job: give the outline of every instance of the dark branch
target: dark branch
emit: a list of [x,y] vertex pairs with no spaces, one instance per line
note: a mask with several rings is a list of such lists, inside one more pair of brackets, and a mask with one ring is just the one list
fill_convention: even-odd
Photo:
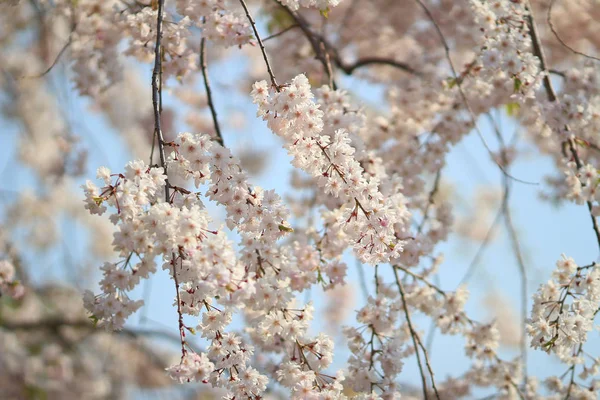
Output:
[[206,52],[206,41],[204,37],[201,39],[200,50],[200,64],[204,82],[205,89],[207,96],[208,103],[211,113],[217,141],[221,146],[224,146],[224,142],[223,138],[218,121],[216,111],[213,100],[211,87],[207,69]]
[[257,40],[265,62],[270,79],[272,84],[275,88],[280,89],[277,83],[269,61],[265,48],[257,29],[256,24],[252,17],[246,4],[244,0],[239,0],[242,6],[251,25]]
[[[152,77],[152,99],[154,115],[154,134],[158,141],[159,154],[160,158],[160,163],[164,170],[165,175],[167,175],[167,168],[165,150],[164,148],[165,144],[163,133],[161,127],[161,109],[160,105],[162,102],[162,49],[161,44],[164,0],[158,0],[156,36],[155,53],[154,51],[155,59]],[[167,177],[165,188],[165,201],[169,202],[170,193],[169,191],[170,185]]]
[[299,26],[310,43],[317,57],[327,72],[327,64],[329,57],[337,67],[346,74],[351,75],[357,69],[371,65],[387,65],[401,70],[408,73],[419,76],[419,72],[415,70],[405,63],[382,57],[366,57],[359,59],[353,63],[348,63],[343,61],[337,49],[323,36],[315,32],[311,29],[310,25],[303,16],[295,12],[291,11],[288,7],[282,6],[295,21]]
[[358,60],[352,64],[344,64],[339,58],[336,63],[340,69],[346,73],[347,75],[351,75],[355,70],[366,66],[373,65],[385,65],[393,67],[414,75],[420,75],[420,73],[415,70],[405,63],[386,58],[378,57],[366,57]]

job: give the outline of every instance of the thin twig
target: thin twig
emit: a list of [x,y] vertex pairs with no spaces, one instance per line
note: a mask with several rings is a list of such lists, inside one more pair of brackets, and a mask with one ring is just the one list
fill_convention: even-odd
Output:
[[[95,328],[91,320],[70,320],[49,318],[35,321],[15,322],[3,321],[0,326],[3,329],[11,331],[33,331],[46,330],[59,332],[61,328],[66,327],[85,330],[89,330],[91,334],[104,333],[105,331]],[[143,328],[124,328],[113,333],[134,337],[156,337],[171,341],[179,342],[179,337],[170,332],[164,330]]]
[[548,71],[551,75],[552,74],[559,76],[563,78],[567,77],[566,76],[565,72],[560,71],[555,69],[548,69]]
[[[181,350],[182,354],[181,359],[185,357],[186,352],[185,348],[186,344],[185,335],[185,326],[183,320],[183,314],[181,308],[181,300],[179,288],[179,283],[177,275],[177,267],[176,269],[177,259],[173,258],[173,279],[175,284],[178,318],[179,331],[181,343]],[[184,259],[180,256],[181,262]]]
[[72,43],[73,38],[73,34],[76,28],[77,24],[74,10],[71,8],[71,14],[72,14],[70,26],[70,30],[67,42],[63,46],[51,64],[46,70],[41,73],[36,75],[23,77],[25,79],[40,78],[48,74],[55,66],[59,61],[62,56]]
[[397,272],[395,268],[393,268],[396,283],[401,296],[404,310],[414,347],[418,366],[422,382],[422,387],[424,398],[426,400],[428,399],[427,390],[427,380],[423,369],[418,347],[411,321],[407,306],[405,301],[404,292],[402,288],[402,285],[398,277]]
[[363,264],[361,263],[359,259],[356,259],[356,266],[358,270],[359,281],[361,289],[365,302],[368,300],[369,295],[367,286],[365,273]]
[[300,26],[297,24],[293,24],[286,28],[281,31],[271,35],[263,39],[263,43],[269,40],[277,37],[284,34],[289,31],[295,28],[297,28]]
[[[434,340],[436,335],[437,330],[437,326],[436,321],[432,318],[430,325],[426,338],[425,345],[428,353],[431,354]],[[433,276],[436,280],[436,284],[439,288],[439,275]]]
[[524,383],[527,379],[527,343],[526,334],[527,306],[527,278],[526,269],[516,231],[512,219],[510,208],[507,203],[507,205],[504,209],[505,224],[510,238],[512,248],[516,258],[521,278],[521,315],[522,325],[520,342],[521,358],[523,367],[524,379]]
[[560,36],[554,26],[552,19],[552,9],[556,1],[557,0],[551,0],[549,6],[547,14],[547,21],[551,31],[555,37],[561,45],[575,54],[582,56],[586,58],[591,59],[596,61],[600,61],[600,58],[581,52],[575,49],[566,43]]
[[244,0],[239,0],[242,6],[251,25],[257,40],[265,62],[270,79],[273,86],[279,91],[279,87],[277,83],[273,72],[266,52],[263,43],[256,27],[256,24],[250,13],[248,8]]
[[441,171],[443,167],[441,167],[437,170],[433,186],[429,194],[428,198],[428,202],[424,211],[423,219],[420,224],[416,233],[420,234],[423,228],[429,217],[429,212],[430,208],[434,203],[435,197],[439,189],[439,185],[441,180]]
[[[527,335],[526,331],[527,313],[527,301],[528,297],[527,290],[527,276],[525,264],[522,254],[521,248],[512,219],[512,215],[509,202],[510,190],[510,181],[503,176],[504,195],[502,204],[502,208],[505,224],[510,241],[512,249],[518,264],[520,276],[521,302],[521,332],[520,343],[521,359],[523,371],[523,382],[527,382]],[[492,115],[488,114],[491,124],[501,146],[500,154],[501,160],[504,166],[508,167],[508,160],[506,152],[507,147],[499,127]]]
[[58,53],[54,60],[51,64],[46,70],[39,74],[30,76],[24,76],[23,79],[32,79],[39,78],[43,77],[49,73],[59,61],[63,54],[70,46],[72,42],[72,34],[70,34],[68,40]]
[[[328,75],[330,87],[334,90],[338,88],[333,75],[330,62],[325,55],[329,50],[329,44],[322,36],[312,31],[312,30],[308,22],[299,14],[293,11],[288,7],[278,2],[277,2],[295,21],[297,25],[299,25],[305,36],[311,45],[316,57],[321,63],[325,71]],[[333,61],[339,66],[336,56]]]
[[205,89],[207,97],[208,103],[211,113],[217,141],[221,146],[224,146],[224,142],[223,138],[218,121],[217,116],[216,109],[213,101],[212,92],[207,70],[206,51],[206,41],[204,37],[201,39],[200,50],[200,64],[204,82]]
[[401,270],[407,274],[420,281],[434,290],[444,297],[446,297],[446,293],[438,286],[430,282],[424,277],[423,276],[413,272],[406,268],[402,266],[398,265],[394,265],[393,267]]
[[499,209],[495,218],[487,232],[482,242],[469,266],[466,271],[463,277],[460,281],[459,286],[464,284],[469,281],[475,271],[476,267],[477,267],[485,249],[486,249],[490,242],[493,234],[497,227],[503,215],[504,204],[502,204]]

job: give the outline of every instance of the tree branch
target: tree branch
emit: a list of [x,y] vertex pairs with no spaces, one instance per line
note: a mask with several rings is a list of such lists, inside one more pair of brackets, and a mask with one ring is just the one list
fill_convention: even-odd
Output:
[[162,69],[162,51],[161,44],[164,0],[158,0],[155,52],[154,53],[155,59],[152,77],[152,99],[154,115],[154,133],[158,140],[160,163],[164,170],[165,175],[167,175],[165,190],[165,201],[169,202],[170,193],[169,190],[170,186],[168,179],[165,149],[164,150],[165,143],[163,133],[161,129],[161,110],[160,105],[162,102],[162,77],[161,73]]
[[[540,61],[541,70],[546,73],[543,79],[543,84],[547,95],[550,102],[557,102],[557,97],[549,76],[544,53],[538,34],[531,5],[528,1],[529,16],[527,16],[530,27],[530,34],[533,46],[534,54]],[[587,206],[592,223],[593,228],[599,248],[600,248],[600,229],[597,221],[592,211],[593,207],[591,201],[587,201]],[[583,167],[583,165],[576,148],[572,134],[567,141],[569,148],[578,170]],[[571,132],[569,126],[565,126],[567,132]]]
[[424,11],[431,23],[433,24],[445,51],[446,58],[451,69],[454,80],[459,91],[460,96],[469,115],[472,122],[473,126],[487,151],[504,175],[520,183],[531,185],[537,185],[537,183],[522,180],[510,175],[502,165],[493,157],[493,153],[481,131],[477,124],[477,119],[470,105],[462,87],[462,79],[465,78],[459,76],[452,60],[448,43],[439,25],[428,8],[423,2],[422,0],[416,0],[416,1]]
[[208,103],[211,113],[217,141],[221,146],[224,146],[224,142],[222,134],[219,125],[216,111],[213,100],[211,87],[209,79],[207,70],[206,53],[206,41],[204,37],[201,39],[200,50],[200,64],[204,82],[205,89],[207,96]]

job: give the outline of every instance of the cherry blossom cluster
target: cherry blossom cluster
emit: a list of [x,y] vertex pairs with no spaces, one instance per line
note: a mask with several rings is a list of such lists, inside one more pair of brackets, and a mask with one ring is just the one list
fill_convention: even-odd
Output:
[[13,298],[18,298],[22,297],[25,291],[24,287],[15,277],[15,270],[14,265],[10,262],[6,260],[0,260],[0,295],[3,294]]
[[[341,374],[323,384],[324,375],[319,371],[332,363],[332,341],[323,335],[315,339],[306,334],[311,313],[310,308],[292,309],[292,290],[303,291],[318,277],[329,276],[330,284],[342,283],[346,267],[337,261],[321,265],[321,257],[310,248],[295,242],[289,251],[285,245],[280,252],[272,247],[278,239],[292,231],[285,221],[287,212],[274,192],[249,187],[237,160],[223,147],[211,141],[209,136],[183,133],[170,146],[174,149],[167,162],[172,179],[193,180],[197,187],[208,184],[207,197],[226,207],[228,225],[237,229],[242,235],[242,253],[238,262],[229,242],[222,231],[208,230],[209,219],[199,199],[199,194],[167,182],[162,168],[150,167],[139,161],[128,163],[124,173],[112,175],[106,168],[99,169],[98,176],[107,185],[100,189],[88,181],[85,186],[86,206],[92,213],[103,214],[109,205],[116,211],[110,218],[119,228],[115,234],[114,247],[124,259],[121,263],[106,263],[102,268],[104,276],[100,284],[103,293],[98,296],[86,295],[86,305],[100,324],[115,329],[122,328],[127,317],[137,310],[142,302],[130,300],[126,293],[155,270],[154,257],[163,256],[163,268],[170,270],[178,292],[176,304],[180,313],[196,316],[202,315],[202,322],[194,329],[181,322],[182,354],[180,363],[169,368],[170,377],[181,382],[198,381],[225,388],[235,397],[257,397],[265,389],[267,378],[249,366],[254,348],[235,334],[224,332],[233,311],[245,308],[252,309],[261,333],[259,342],[267,347],[274,340],[286,343],[279,349],[301,373],[289,386],[296,392],[303,390],[341,392]],[[198,332],[212,342],[206,354],[197,353],[185,343],[186,332]],[[167,184],[172,191],[169,201],[163,201],[161,193]],[[216,298],[225,309],[213,305]],[[135,266],[131,261],[134,257],[140,260]],[[295,261],[295,269],[287,259]]]
[[252,29],[246,17],[238,11],[233,9],[229,0],[204,0],[200,1],[188,0],[177,0],[176,5],[177,12],[181,15],[190,19],[193,23],[202,28],[203,36],[219,45],[226,47],[235,46],[240,46],[250,42],[253,37]]
[[559,96],[559,101],[547,106],[547,110],[545,110],[546,120],[553,131],[559,133],[564,137],[568,137],[576,131],[578,136],[589,137],[584,133],[596,131],[600,125],[598,118],[600,111],[600,96],[580,90],[575,90],[571,92],[564,93]]
[[485,2],[474,0],[470,2],[474,15],[475,22],[482,31],[481,56],[480,60],[482,69],[480,73],[482,78],[486,81],[503,80],[508,88],[512,85],[514,97],[523,101],[528,98],[535,98],[535,90],[540,86],[543,75],[539,67],[539,59],[532,53],[532,43],[529,33],[529,27],[527,19],[528,11],[525,2],[520,1],[500,0]]
[[346,243],[351,244],[362,261],[370,263],[384,262],[400,255],[403,242],[396,237],[395,226],[404,227],[408,213],[403,203],[399,201],[394,204],[379,191],[377,179],[365,176],[364,170],[354,156],[355,151],[347,131],[341,129],[336,131],[333,137],[321,134],[324,125],[323,113],[313,99],[313,94],[306,76],[298,75],[289,84],[279,88],[269,87],[265,81],[258,82],[253,86],[252,99],[259,106],[258,115],[267,121],[269,128],[285,140],[285,147],[293,158],[293,165],[305,171],[315,178],[319,187],[327,194],[339,198],[344,205],[341,209],[336,228],[344,233]]
[[340,0],[278,0],[281,4],[295,11],[301,7],[308,8],[316,8],[324,11],[336,6],[342,1]]
[[[208,135],[195,135],[188,133],[180,134],[175,143],[175,150],[169,162],[171,170],[181,175],[184,179],[193,180],[196,187],[210,183],[206,195],[212,200],[224,206],[227,213],[226,225],[231,229],[235,228],[242,236],[242,249],[241,260],[246,264],[247,272],[262,276],[266,275],[264,280],[275,279],[271,283],[278,287],[277,279],[273,273],[281,270],[281,253],[272,246],[278,240],[293,230],[285,220],[288,214],[279,197],[273,190],[265,191],[258,187],[249,187],[246,174],[241,169],[238,159],[233,158],[229,150],[212,142]],[[290,297],[280,295],[272,297],[265,295],[274,306],[280,303],[285,305]]]
[[[587,164],[578,170],[575,162],[571,161],[566,162],[565,175],[566,173],[565,183],[568,189],[566,196],[569,199],[580,205],[589,202],[597,203],[599,194],[598,189],[599,178],[597,169],[592,164]],[[592,210],[596,217],[599,213],[597,207]]]
[[[165,79],[171,76],[182,77],[197,68],[198,57],[197,52],[188,45],[189,29],[191,22],[187,16],[177,22],[165,23],[162,27],[163,58],[162,65]],[[133,56],[141,62],[151,62],[154,57],[154,44],[156,40],[156,22],[158,10],[146,7],[137,12],[123,13],[121,21],[116,22],[130,38],[130,42],[125,54]],[[167,19],[172,17],[165,13]]]
[[[502,393],[515,396],[519,391],[519,361],[507,362],[500,359],[497,352],[499,347],[499,332],[496,323],[480,323],[467,317],[463,309],[469,293],[462,287],[455,292],[443,291],[425,278],[435,270],[425,270],[422,276],[404,269],[413,281],[406,284],[387,284],[380,282],[377,286],[377,297],[369,297],[367,305],[359,310],[357,314],[358,327],[348,327],[344,329],[352,355],[348,361],[350,372],[353,377],[352,386],[354,390],[364,392],[375,390],[384,398],[396,398],[401,391],[395,377],[403,371],[404,359],[419,353],[421,358],[426,354],[422,333],[415,331],[409,320],[420,313],[430,316],[443,333],[463,336],[465,340],[465,355],[473,361],[473,367],[457,380],[451,379],[438,383],[438,393],[441,398],[466,396],[465,386],[495,387]],[[432,392],[431,397],[437,396]]]
[[[530,318],[526,328],[531,341],[531,346],[556,355],[566,364],[570,366],[570,382],[566,383],[558,377],[550,377],[545,382],[546,387],[552,392],[562,396],[587,399],[594,399],[599,388],[597,376],[600,372],[600,359],[596,355],[588,353],[583,349],[589,334],[594,328],[594,320],[600,309],[600,270],[596,263],[579,267],[572,258],[564,256],[557,262],[550,281],[541,285],[535,295]],[[581,366],[581,370],[576,374],[576,366]],[[575,376],[579,378],[580,382],[574,381]],[[588,358],[591,358],[591,363],[587,363]]]
[[100,3],[92,0],[85,0],[78,2],[77,7],[71,7],[72,3],[68,1],[58,1],[58,12],[68,20],[73,22],[73,29],[70,48],[75,85],[81,94],[95,96],[122,78],[122,71],[119,60],[119,53],[118,46],[123,37],[121,32],[114,22],[115,8],[120,3],[115,0],[104,1]]
[[[345,399],[342,383],[345,379],[344,374],[340,371],[333,375],[322,372],[332,363],[334,346],[332,339],[323,333],[313,337],[306,332],[313,317],[314,308],[310,303],[299,309],[291,301],[290,306],[270,313],[258,323],[257,328],[247,328],[246,330],[255,342],[265,351],[284,354],[280,362],[271,362],[267,368],[272,374],[275,380],[290,390],[293,399],[313,398],[322,399]],[[251,321],[255,321],[256,317],[248,315]]]
[[598,309],[598,304],[600,300],[600,270],[595,263],[588,266],[581,267],[576,264],[574,260],[563,255],[562,259],[558,260],[551,280],[540,286],[534,297],[534,303],[532,308],[531,319],[528,325],[528,332],[531,338],[531,347],[538,348],[554,353],[564,361],[570,363],[580,363],[578,347],[586,342],[588,333],[593,329],[593,321]]
[[[208,135],[194,135],[183,132],[172,145],[174,150],[168,163],[170,171],[194,182],[197,187],[208,183],[207,197],[224,206],[227,213],[227,225],[242,234],[240,265],[244,265],[245,273],[236,279],[238,289],[246,285],[248,296],[237,298],[237,306],[245,305],[256,329],[247,330],[255,342],[265,351],[284,352],[289,364],[299,372],[295,378],[287,377],[283,383],[300,396],[302,392],[340,393],[342,376],[322,381],[326,376],[319,371],[331,364],[333,347],[331,340],[323,335],[315,339],[308,336],[307,331],[312,315],[312,307],[308,305],[301,309],[293,306],[292,291],[302,291],[327,276],[331,286],[343,282],[346,266],[336,260],[324,264],[319,254],[313,247],[294,241],[290,247],[282,245],[279,251],[272,246],[279,238],[293,231],[285,221],[288,211],[282,206],[280,198],[272,191],[264,191],[258,187],[250,187],[237,159],[233,158],[229,150],[213,142]],[[213,345],[222,343],[221,334],[223,315],[215,309],[209,310],[208,300],[194,299],[197,288],[191,287],[180,295],[183,310],[187,312],[190,305],[199,304],[198,308],[207,307],[207,313],[203,314],[203,323],[198,326],[203,336],[213,339]],[[263,379],[255,379],[255,370],[247,368],[248,378],[240,374],[227,378],[242,385],[229,388],[234,394],[245,388],[255,396],[264,389]],[[190,374],[199,362],[195,356],[192,360],[183,359],[182,366],[176,366],[170,372],[179,379],[190,379]],[[216,272],[206,276],[202,286],[209,285],[212,279],[221,273]],[[230,370],[232,366],[215,362],[216,371]],[[251,355],[251,348],[246,345],[242,354]],[[248,382],[262,382],[248,390]],[[245,359],[236,364],[238,368],[249,360]],[[219,297],[219,302],[223,303],[225,297]],[[192,314],[197,315],[198,311],[190,310]]]
[[[233,256],[232,245],[223,232],[208,230],[209,218],[196,195],[182,188],[175,187],[169,202],[162,200],[162,191],[167,183],[162,167],[150,167],[139,161],[128,163],[123,174],[116,174],[115,182],[106,167],[99,169],[98,176],[106,185],[101,190],[88,181],[84,187],[89,211],[102,214],[109,205],[116,211],[110,218],[119,227],[114,236],[114,247],[125,259],[120,263],[106,263],[102,268],[104,277],[100,283],[102,292],[98,297],[87,292],[85,300],[86,306],[99,323],[113,329],[121,329],[126,319],[141,306],[142,302],[131,300],[126,294],[143,278],[147,278],[156,268],[154,259],[160,255],[163,259],[163,268],[168,269],[173,277],[177,291],[176,303],[180,314],[199,315],[201,308],[217,310],[212,304],[216,297],[223,306],[240,305],[247,301],[254,286],[244,279],[245,271]],[[243,344],[236,335],[222,332],[222,327],[231,321],[224,312],[222,317],[214,315],[199,326],[204,336],[213,340],[207,355],[215,362],[209,362],[207,356],[186,348],[185,331],[195,332],[180,321],[180,333],[182,341],[182,354],[180,363],[169,368],[170,376],[179,381],[205,381],[210,373],[212,386],[226,386],[236,397],[258,396],[264,389],[264,380],[246,365],[253,352],[251,346]],[[130,260],[136,256],[140,261],[134,265]],[[236,369],[235,375],[223,373]]]
[[[124,259],[118,263],[105,263],[102,268],[103,276],[101,283],[102,295],[95,296],[87,291],[84,299],[86,306],[99,323],[113,329],[120,329],[129,315],[141,307],[142,302],[132,300],[125,294],[140,282],[140,278],[149,276],[156,268],[154,258],[164,249],[169,252],[176,243],[174,237],[176,230],[174,225],[167,226],[168,222],[163,221],[161,234],[155,234],[152,223],[159,225],[161,212],[164,217],[170,210],[161,203],[157,203],[157,193],[164,187],[166,177],[162,168],[149,168],[141,161],[134,161],[127,164],[124,174],[118,174],[114,183],[110,170],[104,167],[98,169],[97,177],[103,180],[106,186],[100,188],[88,180],[83,187],[86,197],[86,208],[93,214],[103,215],[109,205],[117,210],[110,218],[112,223],[118,226],[118,231],[114,233],[113,247]],[[158,241],[170,237],[172,239],[170,248],[166,248],[167,244]],[[141,261],[135,265],[131,262],[135,253]]]
[[[375,388],[382,393],[383,398],[397,398],[400,391],[396,379],[403,369],[404,359],[413,354],[414,350],[408,343],[410,337],[407,326],[398,326],[401,308],[397,293],[383,291],[375,298],[369,297],[367,304],[357,312],[357,321],[361,324],[359,328],[351,327],[345,327],[344,333],[348,339],[348,347],[353,354],[348,361],[349,374],[353,377],[351,384],[353,389],[359,392],[371,392]],[[389,299],[388,294],[394,296]]]

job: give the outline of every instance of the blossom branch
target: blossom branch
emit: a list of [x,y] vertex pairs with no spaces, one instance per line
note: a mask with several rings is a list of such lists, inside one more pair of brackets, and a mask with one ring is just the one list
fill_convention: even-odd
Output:
[[[154,114],[154,127],[155,135],[158,140],[158,144],[161,166],[164,170],[165,178],[165,199],[167,203],[171,203],[170,190],[171,186],[168,179],[164,136],[161,128],[162,96],[162,48],[161,46],[164,0],[158,0],[158,4],[156,30],[156,39],[154,55],[155,60],[152,78],[152,99]],[[173,281],[175,285],[176,293],[178,320],[182,354],[182,361],[186,354],[185,345],[186,344],[183,320],[183,315],[179,290],[179,285],[176,266],[176,260],[173,253],[172,258]]]
[[449,45],[439,25],[428,7],[424,4],[422,0],[416,0],[423,10],[434,27],[443,46],[447,60],[449,65],[455,82],[459,92],[460,96],[469,115],[474,128],[486,149],[503,174],[516,181],[524,184],[533,185],[537,185],[537,183],[522,180],[515,177],[508,173],[505,168],[493,157],[493,153],[483,134],[477,124],[477,119],[464,92],[462,85],[462,81],[463,77],[458,74],[451,57]]
[[[543,72],[547,72],[547,68],[545,56],[538,34],[531,5],[528,2],[528,7],[529,13],[527,17],[530,27],[530,35],[532,40],[534,53],[538,58],[540,62],[540,66]],[[557,102],[558,100],[556,93],[552,85],[549,75],[546,73],[543,79],[543,83],[549,100],[551,102]],[[600,248],[600,229],[597,220],[592,211],[594,207],[589,199],[586,203],[590,216],[598,245]],[[583,167],[583,163],[582,163],[575,145],[573,137],[569,137],[567,141],[569,149],[576,164],[578,170]],[[565,126],[566,130],[570,132],[569,126]]]

